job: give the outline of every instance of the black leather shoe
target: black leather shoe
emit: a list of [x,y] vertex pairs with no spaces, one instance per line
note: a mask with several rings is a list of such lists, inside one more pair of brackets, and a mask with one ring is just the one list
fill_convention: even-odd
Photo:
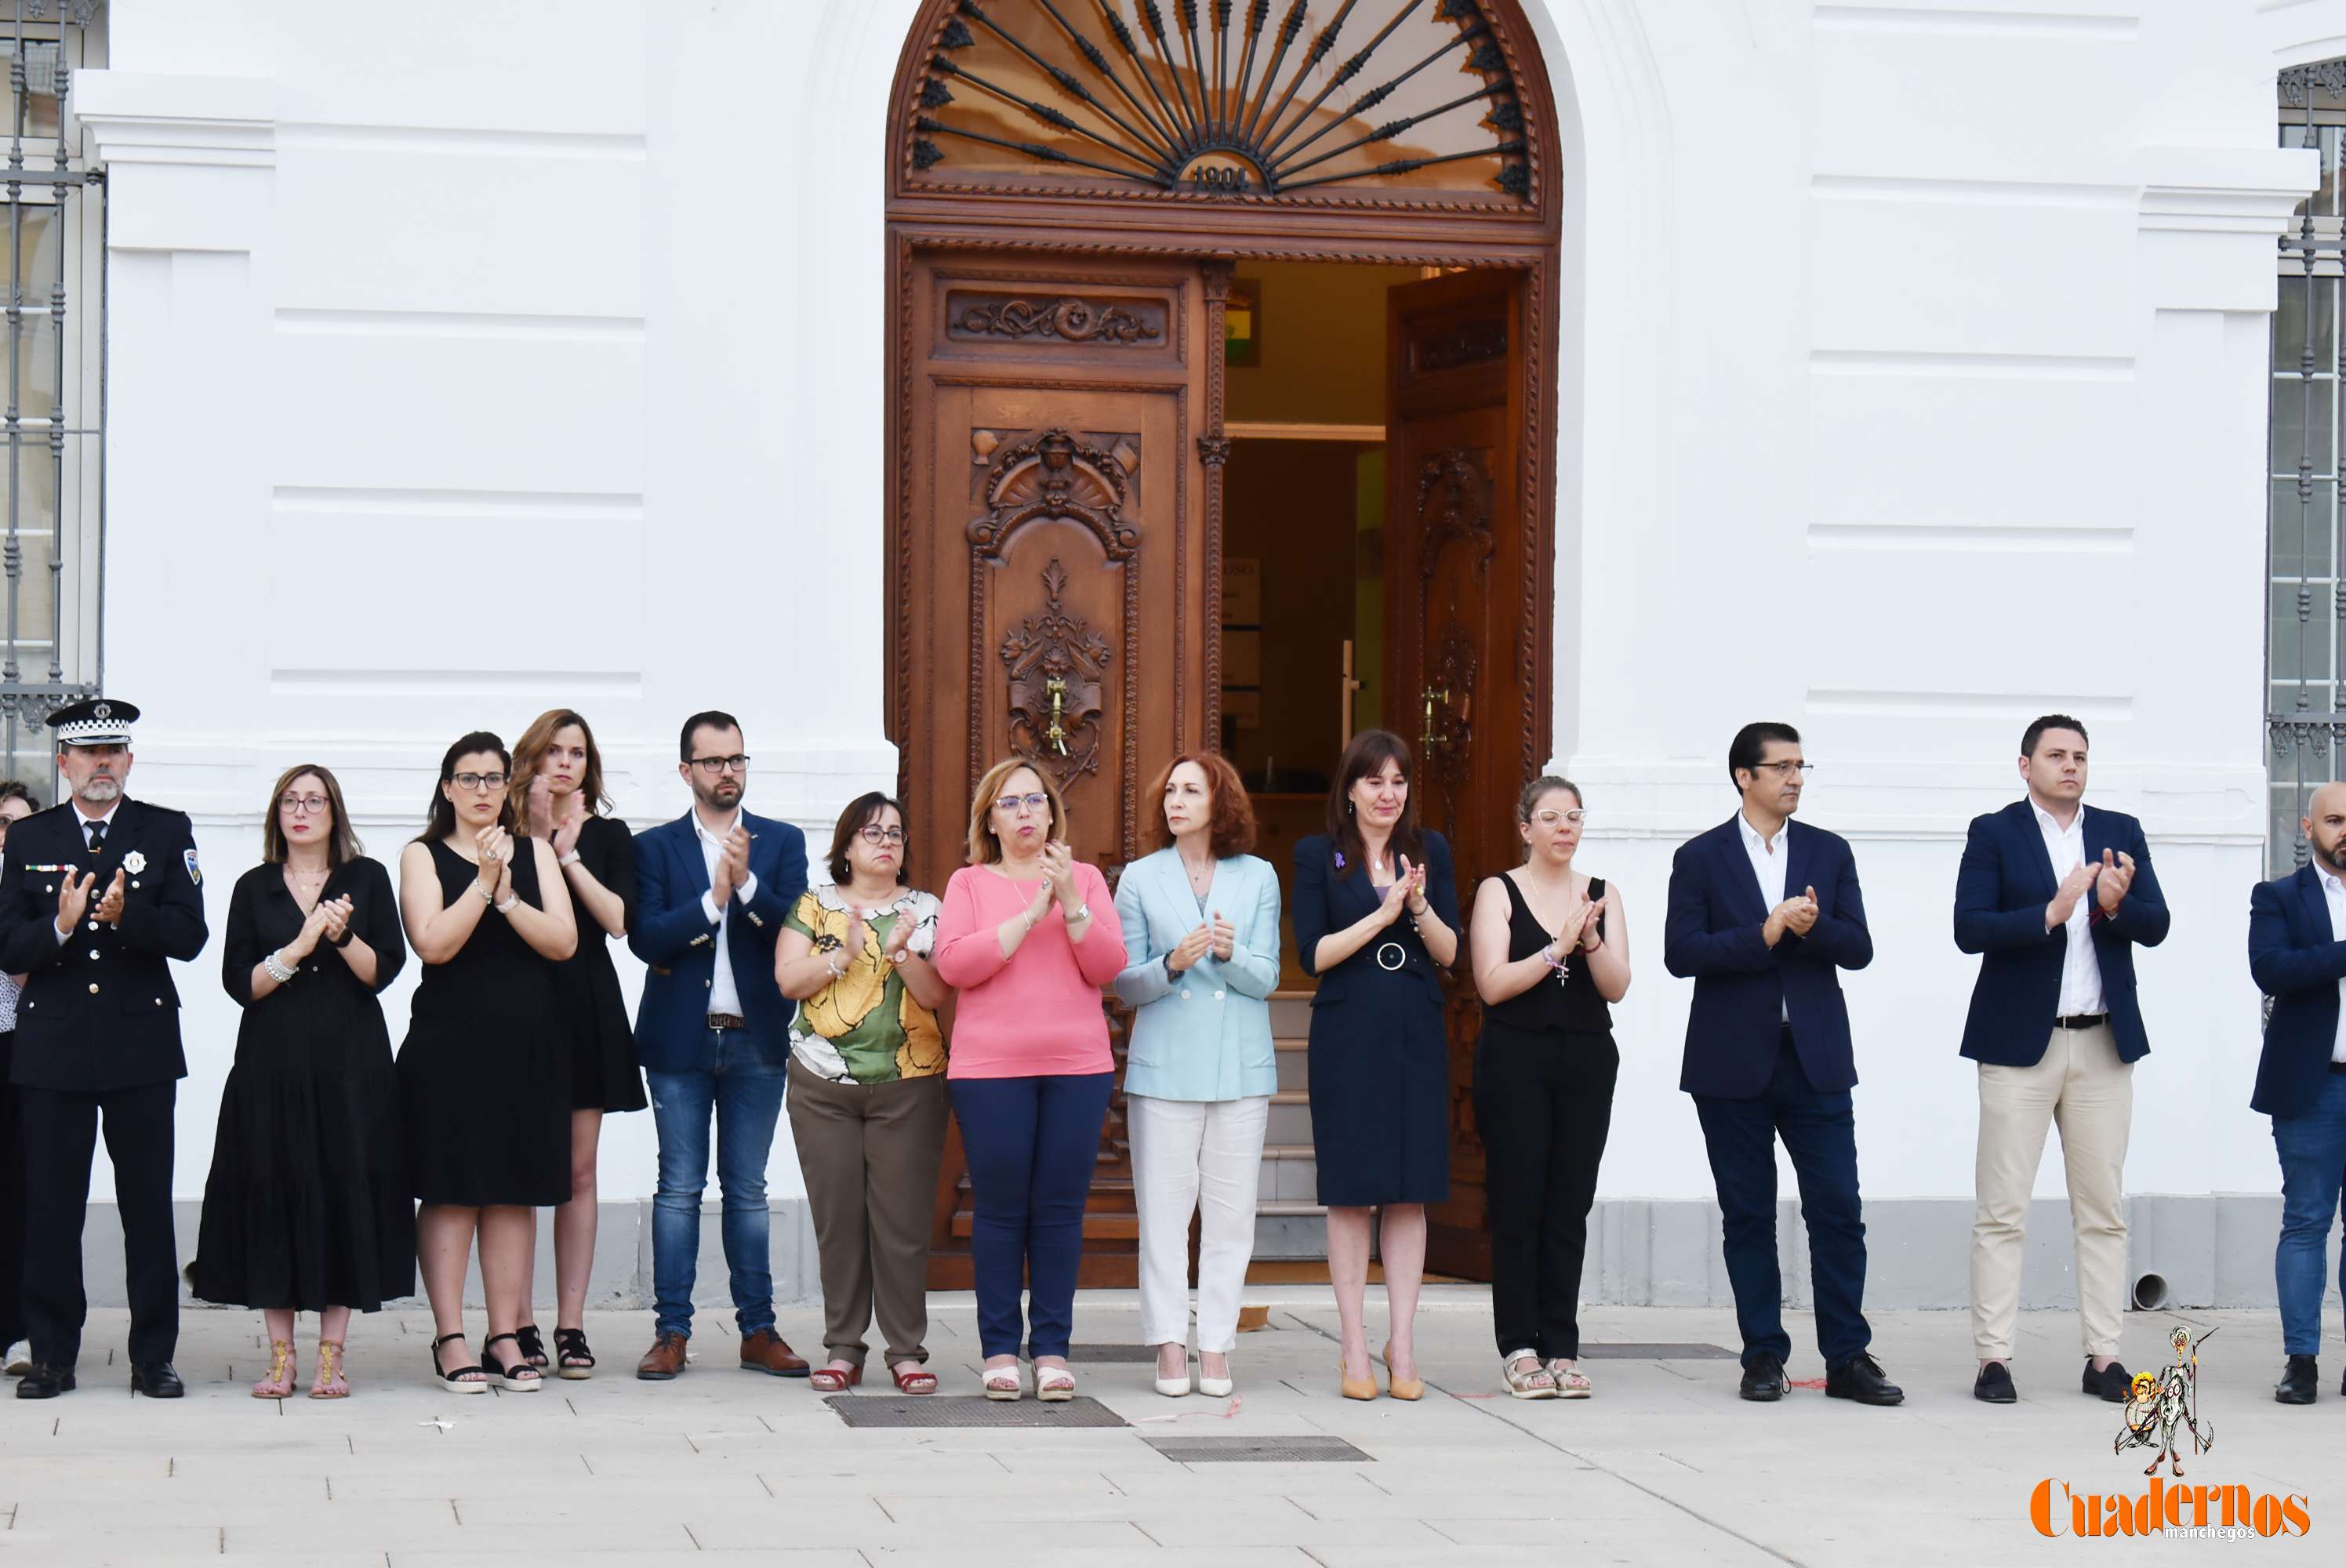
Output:
[[2283,1377],[2274,1387],[2275,1402],[2294,1405],[2307,1405],[2314,1402],[2318,1397],[2319,1372],[2316,1357],[2309,1355],[2290,1355]]
[[177,1399],[185,1396],[184,1384],[169,1362],[133,1363],[131,1370],[131,1387],[134,1392],[154,1399]]
[[35,1362],[18,1383],[15,1396],[21,1400],[43,1400],[55,1398],[65,1392],[71,1391],[76,1386],[75,1369],[70,1366]]
[[1992,1360],[1983,1366],[1976,1378],[1973,1392],[1974,1399],[1985,1402],[2006,1404],[2016,1402],[2016,1390],[2007,1367],[2004,1362]]
[[2107,1368],[2098,1371],[2093,1368],[2092,1359],[2086,1359],[2080,1391],[2087,1395],[2098,1397],[2106,1402],[2125,1403],[2130,1396],[2131,1379],[2122,1363],[2113,1360]]
[[1845,1399],[1879,1406],[1894,1406],[1902,1402],[1902,1389],[1888,1381],[1877,1361],[1868,1353],[1862,1353],[1838,1366],[1828,1369],[1826,1392],[1828,1398]]
[[1739,1389],[1740,1397],[1747,1400],[1770,1402],[1782,1400],[1788,1386],[1783,1366],[1773,1355],[1762,1352],[1743,1372]]

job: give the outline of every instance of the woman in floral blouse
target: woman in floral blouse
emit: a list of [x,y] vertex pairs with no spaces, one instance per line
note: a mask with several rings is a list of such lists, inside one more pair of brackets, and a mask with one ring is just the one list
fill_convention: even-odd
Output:
[[867,1347],[862,1337],[875,1312],[895,1385],[906,1394],[931,1394],[937,1380],[925,1368],[926,1280],[932,1206],[947,1117],[944,1042],[935,1014],[950,993],[930,962],[939,904],[935,897],[906,887],[904,815],[897,800],[874,791],[852,801],[839,819],[828,860],[832,884],[812,887],[796,902],[777,945],[776,977],[783,994],[798,1002],[787,1103],[818,1237],[829,1361],[811,1375],[816,1391],[837,1392],[860,1382]]

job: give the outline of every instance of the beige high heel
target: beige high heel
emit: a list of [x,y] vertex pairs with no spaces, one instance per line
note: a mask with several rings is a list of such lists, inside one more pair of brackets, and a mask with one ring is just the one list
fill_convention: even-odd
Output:
[[1380,1354],[1380,1359],[1387,1368],[1390,1396],[1404,1401],[1415,1401],[1422,1399],[1423,1392],[1423,1380],[1416,1378],[1403,1378],[1392,1371],[1390,1358],[1390,1342]]
[[1356,1400],[1372,1400],[1379,1397],[1379,1387],[1373,1376],[1358,1380],[1350,1377],[1343,1359],[1340,1354],[1339,1368],[1341,1398]]

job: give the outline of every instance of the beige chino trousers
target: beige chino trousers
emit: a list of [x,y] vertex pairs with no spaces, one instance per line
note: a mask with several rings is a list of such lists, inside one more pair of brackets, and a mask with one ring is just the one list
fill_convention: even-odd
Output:
[[2076,1248],[2076,1280],[2085,1352],[2089,1357],[2116,1355],[2126,1293],[2127,1227],[2123,1195],[2123,1171],[2130,1131],[2133,1067],[2118,1059],[2114,1034],[2106,1023],[2087,1030],[2054,1029],[2042,1059],[2027,1067],[1979,1064],[1979,1116],[1975,1171],[1976,1208],[1970,1257],[1971,1317],[1977,1358],[2007,1360],[2012,1357],[2025,1255],[2026,1217],[2049,1126],[2059,1125]]

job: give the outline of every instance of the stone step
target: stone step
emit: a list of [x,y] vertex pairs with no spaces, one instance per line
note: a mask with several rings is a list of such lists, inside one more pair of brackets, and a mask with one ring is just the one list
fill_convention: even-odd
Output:
[[1307,991],[1275,991],[1269,999],[1270,1021],[1274,1038],[1301,1040],[1308,1035],[1311,993]]
[[1316,1201],[1316,1161],[1314,1150],[1309,1144],[1297,1145],[1266,1145],[1259,1175],[1259,1202]]
[[1314,1141],[1308,1094],[1300,1089],[1290,1090],[1283,1088],[1271,1096],[1266,1135],[1266,1145],[1309,1145]]

